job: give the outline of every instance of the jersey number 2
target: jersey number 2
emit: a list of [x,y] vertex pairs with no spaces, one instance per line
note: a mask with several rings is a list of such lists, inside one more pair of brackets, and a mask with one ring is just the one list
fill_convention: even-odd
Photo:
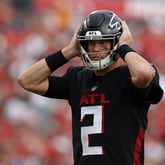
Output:
[[84,118],[89,115],[93,115],[93,125],[91,126],[82,126],[81,129],[81,138],[83,153],[84,157],[86,155],[102,155],[103,153],[103,147],[101,146],[90,146],[89,136],[93,134],[102,134],[104,130],[103,119],[103,106],[99,105],[101,106],[91,106],[81,107],[81,121],[82,123]]

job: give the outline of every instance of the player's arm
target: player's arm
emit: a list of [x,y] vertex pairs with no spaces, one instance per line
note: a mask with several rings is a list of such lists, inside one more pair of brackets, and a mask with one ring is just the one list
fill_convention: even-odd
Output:
[[76,38],[76,35],[78,31],[77,29],[69,45],[62,49],[62,50],[55,53],[42,59],[31,66],[24,72],[23,73],[19,75],[18,80],[19,84],[25,89],[29,91],[40,95],[44,95],[47,91],[49,86],[49,82],[48,77],[58,68],[67,62],[67,61],[76,56],[79,54],[79,50],[78,45]]
[[52,73],[49,68],[47,64],[46,63],[45,59],[41,59],[41,60],[29,67],[26,71],[19,75],[18,80],[19,84],[25,89],[31,92],[33,92],[42,95],[47,91],[48,87],[48,76]]
[[155,70],[150,63],[136,52],[135,51],[131,51],[131,48],[129,47],[132,43],[133,41],[132,36],[128,27],[125,21],[122,21],[122,24],[123,32],[119,40],[119,52],[121,52],[121,56],[124,60],[128,66],[131,75],[131,79],[134,85],[139,88],[147,88],[150,84],[155,74]]

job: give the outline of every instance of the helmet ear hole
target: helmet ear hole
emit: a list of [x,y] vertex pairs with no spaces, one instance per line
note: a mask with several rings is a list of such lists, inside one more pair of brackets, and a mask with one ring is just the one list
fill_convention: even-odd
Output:
[[84,50],[88,52],[88,41],[80,41],[80,45],[84,48]]

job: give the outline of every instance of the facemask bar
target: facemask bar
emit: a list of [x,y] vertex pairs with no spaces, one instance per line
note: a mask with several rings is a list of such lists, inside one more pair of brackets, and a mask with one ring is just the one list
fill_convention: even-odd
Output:
[[[116,56],[117,44],[116,45],[117,41],[114,39],[117,37],[113,36],[105,35],[101,37],[99,36],[95,37],[91,36],[86,37],[84,36],[78,36],[77,38],[79,42],[81,56],[84,66],[88,68],[88,69],[95,70],[101,70],[111,65],[115,62],[116,62],[118,58],[114,57]],[[112,49],[108,51],[106,51],[108,54],[108,56],[103,59],[102,59],[95,61],[90,59],[90,55],[95,54],[95,52],[91,53],[88,52],[88,48],[87,41],[91,41],[89,40],[112,40]],[[105,51],[101,52],[99,52],[100,54],[105,53]],[[98,55],[98,52],[97,53]]]
[[[95,61],[90,59],[90,54],[93,55],[91,54],[96,54],[94,53],[90,53],[89,55],[89,53],[85,51],[83,47],[81,46],[80,50],[81,52],[81,56],[84,66],[88,68],[88,69],[95,70],[100,70],[105,68],[109,66],[110,65],[111,65],[116,61],[111,60],[111,57],[112,51],[106,51],[108,54],[109,52],[108,56],[103,59],[97,60]],[[105,50],[104,52],[100,52],[100,54],[105,53]]]

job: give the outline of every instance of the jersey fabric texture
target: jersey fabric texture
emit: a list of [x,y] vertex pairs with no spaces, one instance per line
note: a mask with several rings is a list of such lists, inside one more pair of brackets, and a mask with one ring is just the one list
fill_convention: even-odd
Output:
[[52,76],[49,77],[49,88],[45,96],[51,98],[64,99],[68,100],[72,110],[73,147],[74,161],[74,165],[92,165],[90,164],[99,165],[144,165],[144,134],[147,127],[147,113],[151,104],[154,104],[160,101],[163,92],[159,84],[159,77],[157,72],[150,86],[146,89],[139,89],[134,86],[131,81],[131,77],[127,66],[122,66],[113,70],[103,77],[99,77],[95,76],[94,72],[83,67],[70,67],[64,76],[60,77]]

